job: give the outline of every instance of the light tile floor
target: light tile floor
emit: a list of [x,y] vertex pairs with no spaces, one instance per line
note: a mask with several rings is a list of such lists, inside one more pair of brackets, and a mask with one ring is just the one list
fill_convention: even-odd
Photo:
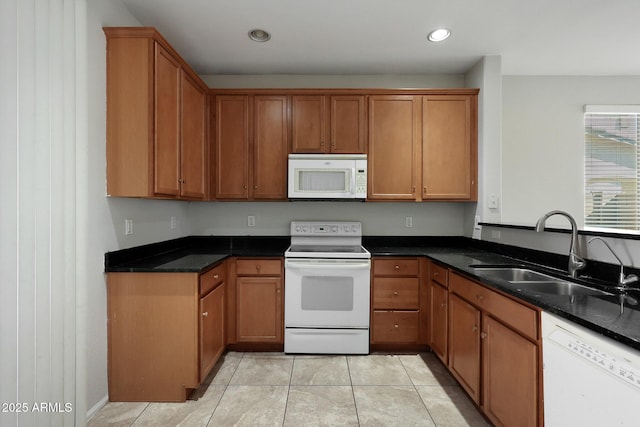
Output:
[[224,355],[200,388],[184,403],[133,403],[111,402],[98,411],[87,424],[91,427],[115,426],[366,426],[488,426],[486,422],[440,361],[431,353],[400,355],[374,354],[363,356],[345,356],[287,355],[280,353],[243,353],[231,352]]

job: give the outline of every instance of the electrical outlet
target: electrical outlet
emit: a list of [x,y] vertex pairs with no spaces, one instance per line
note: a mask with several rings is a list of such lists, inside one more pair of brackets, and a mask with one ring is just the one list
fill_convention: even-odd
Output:
[[494,194],[493,194],[489,196],[488,204],[488,208],[491,209],[497,209],[498,207],[498,196]]
[[247,224],[249,227],[253,227],[255,226],[255,222],[256,218],[255,215],[249,215],[247,218]]
[[125,235],[133,235],[133,220],[131,219],[125,219]]
[[412,217],[409,216],[405,218],[405,226],[408,228],[412,228]]
[[177,221],[175,216],[171,216],[170,219],[170,228],[173,230],[177,228]]

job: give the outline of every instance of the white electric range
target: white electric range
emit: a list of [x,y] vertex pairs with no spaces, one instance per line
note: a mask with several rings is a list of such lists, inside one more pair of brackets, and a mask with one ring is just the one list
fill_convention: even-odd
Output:
[[290,353],[369,354],[370,284],[371,255],[362,245],[362,225],[358,222],[332,221],[292,221],[291,226],[291,246],[285,253],[285,328],[284,351]]

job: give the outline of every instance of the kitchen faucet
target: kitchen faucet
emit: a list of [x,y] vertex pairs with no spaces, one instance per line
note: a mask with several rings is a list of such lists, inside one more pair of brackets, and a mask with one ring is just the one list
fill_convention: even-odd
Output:
[[577,255],[577,225],[573,217],[567,212],[559,210],[555,210],[548,212],[538,220],[535,228],[536,232],[540,232],[544,231],[545,222],[550,217],[554,215],[560,215],[566,217],[569,221],[571,225],[571,240],[569,254],[568,271],[572,278],[576,278],[578,271],[586,267],[586,262],[584,259]]
[[624,266],[621,260],[606,241],[600,237],[594,237],[588,241],[588,244],[592,243],[595,240],[601,240],[618,261],[620,265],[620,272],[618,280],[618,286],[615,288],[621,290],[626,290],[629,284],[637,282],[639,279],[637,275],[631,274],[625,277],[624,270]]

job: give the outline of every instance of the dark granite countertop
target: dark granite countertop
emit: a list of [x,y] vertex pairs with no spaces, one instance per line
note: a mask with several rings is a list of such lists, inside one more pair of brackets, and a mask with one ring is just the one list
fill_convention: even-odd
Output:
[[[625,297],[615,294],[608,296],[573,296],[527,293],[520,291],[508,282],[479,276],[471,265],[523,265],[566,279],[566,256],[557,255],[460,237],[371,237],[364,236],[363,243],[373,256],[426,256],[491,288],[499,290],[636,349],[640,351],[640,290],[629,290]],[[105,253],[105,272],[205,272],[230,256],[261,257],[282,256],[289,245],[289,236],[262,236],[258,237],[242,236],[192,236],[113,252]],[[617,266],[590,261],[585,274],[590,279],[578,281],[589,286],[604,289],[613,283],[601,279],[617,279]]]
[[[500,279],[491,279],[478,275],[475,269],[469,266],[488,265],[501,265],[529,267],[562,279],[569,279],[566,271],[472,247],[405,247],[366,247],[375,256],[426,256],[491,288],[496,289],[539,307],[544,310],[574,322],[603,335],[634,348],[640,351],[640,289],[628,290],[624,296],[617,293],[602,296],[584,295],[560,295],[528,292]],[[596,279],[578,279],[577,282],[600,290],[611,291],[606,287],[614,284]]]

